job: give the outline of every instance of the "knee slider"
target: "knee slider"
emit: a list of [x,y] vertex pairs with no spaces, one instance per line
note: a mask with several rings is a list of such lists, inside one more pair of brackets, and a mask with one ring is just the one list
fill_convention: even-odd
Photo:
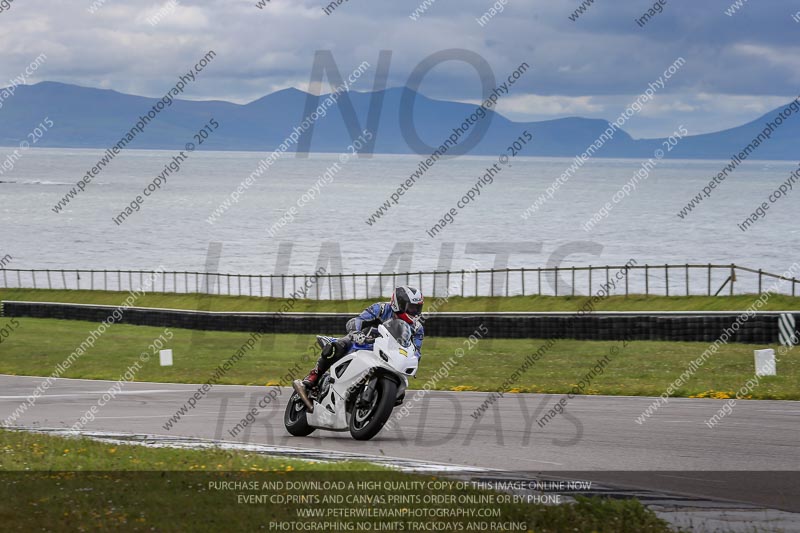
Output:
[[330,343],[323,347],[320,354],[323,359],[332,359],[335,354],[335,343]]

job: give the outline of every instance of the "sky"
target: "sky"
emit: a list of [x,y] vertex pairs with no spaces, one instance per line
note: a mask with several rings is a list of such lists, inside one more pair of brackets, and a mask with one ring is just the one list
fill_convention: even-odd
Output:
[[[315,50],[330,50],[340,71],[346,75],[365,60],[377,69],[379,50],[392,51],[387,83],[391,87],[406,85],[410,75],[429,55],[448,49],[466,49],[484,58],[499,83],[523,61],[532,68],[500,101],[497,110],[514,121],[530,121],[579,116],[613,120],[680,57],[686,62],[624,128],[636,138],[666,136],[682,125],[693,134],[717,131],[747,122],[798,96],[800,86],[800,2],[779,0],[743,0],[736,13],[726,14],[735,0],[663,0],[663,10],[641,27],[636,22],[655,2],[597,0],[573,22],[569,17],[580,4],[579,0],[426,0],[346,0],[327,15],[323,9],[328,2],[309,0],[270,0],[259,10],[256,0],[171,0],[163,2],[132,0],[15,0],[0,4],[0,84],[6,85],[43,52],[47,59],[25,82],[56,81],[147,96],[159,96],[210,49],[218,56],[186,93],[187,98],[245,103],[286,87],[320,91],[309,85]],[[451,61],[437,65],[424,79],[418,90],[431,98],[476,102],[482,97],[478,71],[464,62]],[[371,70],[354,85],[352,90],[371,91],[375,70]],[[481,24],[476,20],[496,6],[503,10]]]

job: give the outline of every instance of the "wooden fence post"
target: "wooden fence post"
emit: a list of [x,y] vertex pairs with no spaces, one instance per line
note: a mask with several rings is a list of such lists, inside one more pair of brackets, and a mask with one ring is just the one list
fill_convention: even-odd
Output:
[[554,290],[555,294],[554,294],[557,298],[558,294],[558,268],[556,265],[555,269],[554,280]]
[[588,282],[589,287],[588,289],[590,298],[592,295],[592,267],[593,266],[589,265],[588,272]]
[[571,294],[574,298],[575,294],[575,268],[573,265],[571,275],[571,281],[572,287]]
[[540,297],[542,293],[541,290],[542,286],[541,279],[542,270],[541,267],[537,267],[537,293]]
[[690,292],[689,279],[689,267],[688,262],[685,266],[685,276],[686,292],[686,296],[689,296]]

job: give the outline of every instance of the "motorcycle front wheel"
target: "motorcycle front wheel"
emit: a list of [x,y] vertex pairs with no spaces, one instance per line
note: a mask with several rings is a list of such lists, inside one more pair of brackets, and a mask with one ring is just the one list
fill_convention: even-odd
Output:
[[294,436],[307,436],[313,432],[315,428],[309,425],[307,421],[307,408],[297,392],[294,392],[289,400],[285,411],[284,422],[286,428],[289,433]]
[[354,406],[350,417],[349,428],[352,437],[357,440],[368,440],[375,436],[383,427],[388,420],[393,409],[397,393],[397,384],[389,379],[383,378],[378,380],[376,390],[371,402],[368,406]]

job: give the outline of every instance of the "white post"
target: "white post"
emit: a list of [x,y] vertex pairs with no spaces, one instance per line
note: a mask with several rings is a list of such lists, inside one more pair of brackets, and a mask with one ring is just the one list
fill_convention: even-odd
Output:
[[775,376],[777,373],[774,349],[754,350],[755,362],[755,370],[756,376]]
[[164,350],[160,350],[159,355],[160,353],[160,366],[173,366],[173,354],[172,349],[166,349]]

